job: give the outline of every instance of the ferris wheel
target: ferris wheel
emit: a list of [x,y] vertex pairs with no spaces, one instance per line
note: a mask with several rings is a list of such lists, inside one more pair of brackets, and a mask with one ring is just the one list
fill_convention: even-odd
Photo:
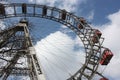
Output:
[[[102,38],[102,33],[97,29],[92,28],[83,17],[79,17],[71,13],[66,11],[67,10],[62,10],[55,7],[49,7],[51,6],[33,4],[19,3],[11,3],[9,4],[0,4],[0,18],[1,20],[6,19],[13,17],[25,17],[25,18],[29,17],[33,17],[42,18],[54,21],[66,26],[70,29],[80,38],[82,43],[85,50],[85,61],[83,65],[73,74],[69,77],[68,78],[67,80],[92,80],[95,75],[96,74],[100,76],[101,76],[100,80],[109,80],[99,72],[97,71],[99,67],[99,65],[108,65],[113,55],[111,51],[107,48],[102,46],[102,44],[104,40],[104,38]],[[0,59],[4,61],[6,61],[6,65],[2,66],[0,66],[0,76],[3,80],[7,80],[9,76],[9,75],[13,74],[20,75],[29,74],[29,70],[26,68],[21,68],[15,67],[15,63],[16,64],[18,65],[17,61],[19,60],[19,56],[21,55],[17,55],[18,53],[10,58],[10,61],[6,59],[9,57],[11,57],[12,54],[8,55],[8,53],[12,50],[13,52],[11,53],[15,53],[18,49],[14,48],[11,48],[11,50],[8,49],[6,50],[5,48],[9,46],[9,48],[12,47],[11,42],[9,43],[10,40],[15,38],[17,39],[21,38],[20,39],[22,38],[19,36],[14,35],[14,33],[16,33],[18,31],[22,31],[26,33],[25,36],[27,36],[25,40],[31,41],[31,40],[28,36],[29,32],[27,27],[29,24],[26,18],[22,20],[20,20],[19,24],[7,29],[0,31]],[[38,66],[33,68],[33,69],[36,68],[35,71],[36,71],[34,75],[38,75],[42,74],[43,77],[43,73],[40,71],[40,67],[38,63],[37,59],[35,55],[33,55],[32,58],[34,58],[33,65]],[[28,54],[25,54],[28,47],[31,47],[32,43],[26,41],[27,45],[29,43],[30,46],[24,46],[25,48],[23,52],[24,54],[22,55],[26,55]],[[7,9],[10,8],[13,10],[10,12],[8,12]],[[32,80],[39,80],[38,78],[32,78]],[[19,40],[23,43],[22,44],[26,42],[22,39],[23,40]],[[19,27],[22,25],[23,27],[25,23],[25,27],[23,28]],[[6,55],[7,55],[7,58],[3,57]],[[22,33],[18,33],[23,35],[25,35]],[[21,48],[19,46],[19,48],[19,52]],[[17,44],[21,44],[22,43],[17,43]],[[44,80],[45,79],[40,79],[40,80]],[[36,77],[34,76],[32,75],[32,77]],[[32,50],[31,48],[28,49]],[[13,35],[15,37],[12,37]],[[39,74],[36,73],[40,72],[39,73]],[[5,52],[9,52],[7,53]],[[30,56],[26,56],[28,57]],[[11,45],[8,45],[9,44]]]

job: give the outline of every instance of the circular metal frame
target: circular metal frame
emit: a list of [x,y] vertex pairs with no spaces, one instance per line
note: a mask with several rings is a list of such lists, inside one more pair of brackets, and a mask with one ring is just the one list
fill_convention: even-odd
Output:
[[[85,64],[73,75],[69,78],[67,79],[70,80],[81,80],[83,77],[89,80],[91,80],[96,72],[98,68],[100,59],[101,59],[101,51],[102,47],[101,46],[103,41],[103,37],[102,39],[101,37],[98,43],[93,43],[92,38],[95,33],[95,29],[92,28],[89,24],[85,23],[83,24],[81,21],[83,18],[76,16],[75,15],[64,10],[59,9],[55,7],[51,7],[44,5],[31,4],[27,4],[23,3],[24,4],[18,3],[12,3],[10,4],[0,4],[0,19],[15,17],[31,17],[44,18],[58,22],[64,25],[65,25],[76,33],[80,38],[83,44],[85,49],[86,57]],[[9,7],[12,11],[13,12],[8,12],[7,10]],[[79,28],[78,25],[81,25],[82,28]],[[96,34],[97,38],[99,37]]]

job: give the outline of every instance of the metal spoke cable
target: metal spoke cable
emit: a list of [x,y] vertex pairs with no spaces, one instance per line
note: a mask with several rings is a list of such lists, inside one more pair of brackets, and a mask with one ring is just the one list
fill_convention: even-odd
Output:
[[107,66],[105,66],[103,70],[102,69],[101,73],[102,75],[107,68]]
[[[58,68],[58,66],[55,66],[56,64],[55,63],[53,64],[53,62],[51,63],[51,61],[49,61],[49,59],[46,60],[46,57],[44,56],[44,58],[47,63],[46,64],[49,64],[49,66],[48,65],[44,65],[48,67],[47,70],[49,72],[54,74],[54,77],[56,75],[57,77],[60,77],[57,74],[56,70],[55,71],[53,67],[56,67],[58,69],[62,71],[63,71],[62,68],[60,69],[60,68]],[[48,77],[49,74],[47,75],[47,74],[46,75],[47,75],[48,79],[50,78]],[[50,64],[52,64],[50,65]],[[43,55],[42,55],[43,56]],[[60,80],[61,80],[61,79]]]
[[[51,53],[53,55],[57,57],[59,57],[65,60],[67,60],[71,62],[69,57],[66,57],[66,58],[62,56],[55,54],[55,53],[58,53],[56,51],[54,51],[55,53],[51,52],[49,48],[47,49],[47,46],[46,46],[43,44],[43,46],[46,47],[44,48],[45,51],[48,51],[48,53]],[[81,64],[83,64],[82,62]],[[42,47],[42,46],[41,47]],[[49,50],[49,51],[48,50]],[[84,57],[84,56],[83,56]]]
[[[40,30],[38,30],[42,32],[41,36],[42,35],[43,35],[50,31],[54,31],[52,30],[47,28],[47,29],[43,27],[40,27]],[[56,31],[55,30],[55,32],[56,32]]]
[[[66,68],[67,66],[67,64],[66,66],[62,60],[64,60],[62,59],[66,60],[66,58],[60,57],[59,56],[54,54],[55,53],[51,53],[50,50],[49,52],[47,48],[48,53],[53,54],[53,56],[54,56],[58,57],[56,58],[61,60],[58,60],[63,62],[61,63],[65,65]],[[74,68],[76,66],[71,65],[70,67]],[[70,60],[67,60],[67,61],[71,63]],[[76,65],[81,66],[80,64],[76,64]],[[84,64],[82,63],[81,63],[82,65]]]
[[[70,62],[71,64],[72,60],[68,57],[65,58],[64,56],[62,56],[55,54],[56,53],[58,52],[54,51],[55,52],[54,54],[53,52],[51,52],[49,48],[47,50],[47,45],[46,47],[43,43],[44,48],[45,46],[44,50],[48,52],[47,53],[49,53],[56,57],[61,59],[61,60],[65,59],[63,60]],[[80,64],[82,64],[83,65],[82,61]],[[42,47],[42,46],[41,45],[41,47]],[[73,65],[72,64],[72,66],[73,66]],[[48,51],[48,50],[49,50],[49,51]]]
[[[76,65],[82,66],[80,64],[84,65],[82,64],[84,63],[80,62],[81,63]],[[52,54],[55,56],[56,56],[53,52]],[[50,51],[47,53],[52,53]],[[68,60],[67,60],[67,61],[71,62]],[[44,43],[43,45],[45,46]],[[66,60],[65,57],[64,59]],[[47,46],[45,47],[47,48]],[[47,50],[49,49],[45,49]],[[59,55],[58,57],[60,57]],[[48,41],[47,40],[47,42],[48,42]],[[72,56],[73,56],[73,55],[72,54]],[[68,57],[68,56],[67,55],[67,57]],[[63,60],[63,57],[62,58]],[[69,57],[69,59],[70,59],[70,58]]]
[[[44,40],[57,49],[64,53],[67,53],[65,55],[69,56],[73,56],[75,54],[70,55],[72,54],[66,55],[69,53],[62,50],[56,46],[52,44],[52,43],[45,39]],[[42,39],[41,35],[40,36]],[[76,56],[78,56],[77,54]]]
[[[72,43],[63,43],[65,42],[63,40],[60,41],[63,41],[63,42],[56,42],[60,44],[58,45],[64,45],[66,47],[74,44]],[[34,43],[36,40],[33,39]],[[39,38],[34,38],[37,39],[39,40]],[[85,47],[80,46],[83,48]]]
[[45,56],[45,55],[40,54],[43,58],[44,56],[44,59],[53,65],[57,68],[63,71],[64,72],[66,72],[66,70],[69,74],[68,70],[64,69],[62,69],[64,68],[56,64]]
[[[44,65],[41,65],[45,75],[47,78],[46,79],[50,80],[47,73],[46,72],[44,67],[42,66]],[[51,66],[45,65],[45,67],[46,67],[48,72],[53,72],[53,70],[49,67]],[[42,57],[46,60],[43,60],[47,62],[48,65],[50,63],[45,59],[46,57],[45,56],[40,54],[42,56],[44,56]],[[42,61],[41,57],[40,60]]]
[[[56,57],[56,60],[58,60],[58,63],[59,61],[62,61],[62,64],[64,64],[65,66],[68,66],[66,64],[64,64],[64,62],[62,61],[64,59],[66,61],[70,63],[72,62],[70,58],[64,58],[65,57],[59,56],[47,50],[49,54],[48,55],[52,55]],[[83,65],[83,63],[77,63],[76,66],[71,65],[70,67],[75,68],[76,67],[77,68],[77,66],[80,66]],[[80,65],[80,64],[82,64]],[[59,59],[59,60],[58,59]]]
[[[64,69],[66,69],[66,70],[69,69],[68,65],[65,64],[60,57],[56,57],[55,61],[59,62],[59,64],[63,64],[64,67],[66,67]],[[55,56],[55,55],[54,55]],[[54,58],[55,58],[55,57]],[[61,63],[60,63],[61,62]]]
[[[73,56],[79,56],[75,54],[72,54],[66,55],[69,53],[65,52],[63,53],[68,53],[65,55],[69,56],[72,55],[71,56],[75,55]],[[49,43],[50,45],[51,43],[47,40],[43,40]],[[55,48],[57,47],[52,44]],[[42,38],[44,37],[38,36]],[[35,35],[34,34],[34,36],[35,36]],[[60,51],[61,51],[61,50],[60,49]]]

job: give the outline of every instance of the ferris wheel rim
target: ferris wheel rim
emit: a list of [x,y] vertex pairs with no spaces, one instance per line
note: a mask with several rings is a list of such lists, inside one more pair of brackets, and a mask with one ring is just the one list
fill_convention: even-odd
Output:
[[[24,4],[28,7],[32,7],[33,11],[33,13],[21,12],[23,13],[17,13],[16,9],[14,8],[19,7],[23,7],[21,6],[25,3],[13,3],[9,4],[1,4],[4,5],[4,9],[9,7],[13,7],[14,13],[12,14],[7,14],[7,13],[0,15],[0,19],[2,19],[14,17],[32,17],[43,18],[55,21],[60,23],[66,26],[75,32],[80,38],[84,46],[87,57],[86,55],[86,59],[85,62],[82,69],[82,66],[80,70],[83,70],[87,68],[85,67],[87,67],[92,56],[92,55],[91,53],[90,55],[88,51],[87,53],[88,48],[91,52],[89,52],[92,53],[94,51],[93,47],[93,43],[92,43],[90,38],[91,36],[91,34],[94,34],[94,29],[92,29],[87,23],[86,26],[81,23],[80,21],[80,17],[75,16],[75,15],[68,12],[64,10],[58,9],[60,8],[46,6],[47,5],[42,5],[30,4]],[[51,15],[47,16],[49,15],[42,15],[42,13],[40,14],[35,14],[37,13],[33,10],[36,10],[36,8],[40,8],[43,9],[44,7],[45,6],[46,8],[47,10],[51,10]],[[99,59],[98,62],[95,62],[96,64],[94,68],[92,70],[94,71],[92,71],[90,76],[89,79],[91,79],[94,75],[97,69],[98,69],[99,63]],[[69,16],[70,20],[69,19],[61,19],[60,15],[64,12],[62,11],[65,11],[67,18],[68,18]],[[99,57],[102,57],[100,56],[101,54],[101,44],[102,43],[98,42],[98,45],[97,45],[99,49],[98,50],[100,54]],[[57,19],[56,16],[52,15],[54,14],[53,12],[55,11],[59,13],[59,17]],[[81,30],[77,27],[78,25],[79,24],[83,26],[83,30]],[[88,35],[87,30],[90,33],[92,33],[89,35],[90,37],[86,37],[87,33]],[[82,72],[80,72],[80,75],[83,76]],[[74,76],[76,76],[77,73],[73,75]],[[87,44],[83,43],[86,42],[87,42]],[[71,20],[73,19],[73,21],[69,21]],[[86,29],[86,33],[84,32]],[[69,79],[73,79],[71,78],[73,77],[69,78]],[[90,48],[87,47],[89,46]],[[73,22],[74,20],[74,24]]]

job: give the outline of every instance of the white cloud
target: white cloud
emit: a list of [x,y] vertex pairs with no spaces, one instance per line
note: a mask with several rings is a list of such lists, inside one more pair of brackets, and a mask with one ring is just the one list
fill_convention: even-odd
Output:
[[114,52],[118,54],[118,53],[120,50],[120,42],[119,44],[120,39],[119,35],[120,31],[120,25],[119,27],[120,23],[119,20],[120,22],[120,11],[117,12],[108,16],[108,18],[110,21],[110,22],[102,26],[104,27],[103,30],[103,36],[105,36],[105,40],[104,45],[106,45],[106,46],[111,48]]
[[29,0],[29,2],[39,4],[46,4],[50,6],[54,6],[56,1],[58,0]]
[[62,4],[61,2],[61,5],[58,6],[62,9],[64,9],[68,11],[75,11],[78,1],[79,0],[68,0],[70,1],[66,0],[61,0]]
[[88,16],[87,15],[87,19],[90,21],[93,20],[94,16],[94,10],[91,10]]
[[[59,31],[58,31],[54,33],[52,33],[45,38],[38,42],[35,46],[36,52],[39,58],[44,70],[45,70],[45,74],[46,73],[48,78],[50,79],[48,80],[65,80],[71,76],[68,74],[73,74],[75,72],[81,67],[81,63],[84,63],[85,55],[81,50],[74,50],[74,47],[77,43],[77,45],[82,44],[78,42],[78,38],[75,38],[74,40],[66,34],[63,33]],[[80,39],[79,40],[80,42]]]
[[104,46],[105,46],[111,49],[114,55],[114,56],[108,66],[107,65],[105,72],[104,70],[104,74],[108,76],[108,78],[111,77],[115,80],[119,80],[120,78],[120,70],[119,72],[120,66],[120,21],[119,23],[120,19],[120,11],[117,12],[113,14],[110,14],[108,17],[108,18],[110,21],[110,22],[103,25],[102,26],[102,30],[104,38],[105,36]]
[[42,4],[51,6],[55,6],[59,8],[64,9],[68,11],[75,11],[78,5],[78,2],[80,4],[86,1],[87,0],[68,0],[70,1],[66,0],[29,0],[30,3]]
[[12,3],[27,3],[29,1],[27,0],[6,0],[7,2]]

